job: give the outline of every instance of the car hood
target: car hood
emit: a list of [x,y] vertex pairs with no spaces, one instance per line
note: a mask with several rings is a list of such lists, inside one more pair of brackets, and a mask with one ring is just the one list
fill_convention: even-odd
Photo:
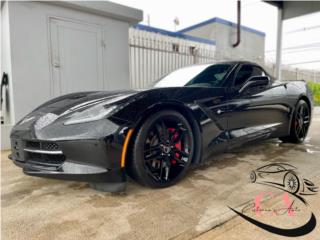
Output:
[[51,100],[41,105],[19,121],[16,125],[28,123],[28,125],[33,123],[42,116],[46,115],[49,117],[59,118],[63,118],[77,111],[81,111],[89,108],[101,103],[110,104],[118,104],[137,94],[142,91],[134,90],[130,90],[126,91],[112,91],[108,92],[104,91],[88,92],[83,92],[68,94]]
[[[51,123],[51,118],[62,120],[77,111],[86,110],[99,104],[114,105],[119,105],[132,102],[136,100],[140,99],[139,103],[146,107],[149,103],[154,102],[176,101],[186,103],[200,103],[204,100],[199,99],[199,96],[206,101],[206,99],[210,99],[215,95],[215,99],[225,96],[225,91],[221,88],[209,88],[177,87],[171,87],[169,88],[154,88],[135,90],[109,91],[82,92],[65,95],[51,100],[41,105],[21,120],[17,125],[22,124],[26,127],[31,125],[38,119],[43,116],[48,117]],[[26,125],[23,123],[29,123]]]
[[112,103],[116,103],[121,101],[140,92],[141,91],[136,91],[130,90],[126,91],[99,92],[82,92],[65,95],[51,100],[43,104],[32,112],[45,112],[45,113],[49,112],[54,113],[59,115],[67,111],[76,111],[80,109],[84,109],[97,104],[101,103],[106,102],[106,104],[112,100]]

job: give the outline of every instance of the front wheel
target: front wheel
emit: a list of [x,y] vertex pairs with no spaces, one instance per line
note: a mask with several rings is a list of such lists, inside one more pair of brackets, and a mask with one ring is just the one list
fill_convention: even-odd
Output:
[[133,140],[130,157],[128,165],[128,172],[131,177],[141,184],[153,187],[167,187],[172,185],[175,183],[185,175],[192,161],[194,150],[194,137],[191,126],[185,117],[178,112],[171,110],[163,110],[156,113],[147,119],[145,121],[137,131]]
[[300,100],[297,105],[293,114],[293,117],[291,123],[289,136],[283,137],[279,139],[283,141],[283,142],[300,143],[302,143],[306,137],[308,132],[309,127],[311,118],[311,114],[310,109],[308,105],[305,100]]

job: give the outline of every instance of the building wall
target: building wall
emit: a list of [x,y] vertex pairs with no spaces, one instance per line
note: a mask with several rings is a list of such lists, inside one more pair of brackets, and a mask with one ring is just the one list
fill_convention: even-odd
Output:
[[1,127],[1,146],[9,146],[9,139],[8,137],[10,133],[12,125],[11,122],[15,120],[9,116],[14,116],[14,110],[12,102],[13,102],[12,91],[12,83],[11,58],[10,38],[9,31],[9,13],[8,2],[3,2],[1,5],[1,59],[0,72],[2,77],[3,71],[9,75],[9,82],[7,87],[1,93],[1,97],[3,98],[3,102],[1,110],[1,116],[7,115],[7,118],[3,119],[4,123]]
[[197,37],[205,38],[216,41],[216,53],[215,55],[217,60],[248,60],[260,62],[264,62],[265,37],[263,33],[244,27],[241,28],[241,42],[235,49],[232,45],[236,42],[236,38],[237,32],[236,25],[230,22],[220,19],[214,20],[210,23],[198,26],[196,28],[186,29],[188,31],[183,30],[183,33]]
[[[12,75],[11,66],[11,50],[10,45],[9,26],[9,15],[8,2],[4,2],[1,9],[1,37],[2,35],[1,42],[1,63],[0,70],[2,76],[3,72],[7,73],[10,77]],[[9,94],[9,98],[11,98],[11,99],[6,99],[6,97],[2,95],[4,102],[2,110],[1,108],[2,114],[9,115],[7,116],[13,115],[9,112],[13,113],[13,106],[10,106],[10,100],[12,100],[12,89],[12,82],[10,78],[9,79],[9,84],[2,94]],[[4,123],[6,124],[11,122],[11,118],[7,118]]]
[[237,33],[236,28],[219,23],[215,23],[215,28],[214,35],[211,37],[215,38],[217,47],[217,58],[224,59],[224,58],[231,59],[238,59],[256,61],[261,62],[265,61],[264,60],[265,38],[262,36],[255,33],[249,32],[241,29],[241,41],[239,45],[234,48],[233,45],[236,41],[236,37]]
[[104,18],[85,13],[48,4],[29,2],[9,2],[10,24],[11,55],[13,90],[13,95],[15,110],[15,119],[17,121],[41,103],[48,100],[53,97],[51,91],[51,65],[49,51],[48,20],[50,16],[72,19],[95,24],[99,24],[103,26],[106,45],[106,55],[105,70],[106,76],[104,80],[105,90],[121,89],[130,87],[129,76],[128,49],[128,23]]
[[[9,121],[8,126],[10,128],[25,115],[44,102],[54,97],[52,89],[52,67],[50,51],[50,43],[49,18],[52,17],[99,25],[103,30],[105,49],[103,66],[104,70],[103,89],[96,90],[107,90],[126,89],[130,88],[129,69],[128,22],[113,19],[54,4],[41,2],[9,2],[4,3],[1,12],[5,20],[1,22],[7,26],[2,33],[2,39],[8,40],[3,43],[10,54],[0,54],[5,57],[2,61],[11,63],[5,65],[1,71],[8,71],[11,84],[11,114],[6,116]],[[7,148],[8,144],[1,144],[2,148]],[[3,125],[1,128],[4,131]]]

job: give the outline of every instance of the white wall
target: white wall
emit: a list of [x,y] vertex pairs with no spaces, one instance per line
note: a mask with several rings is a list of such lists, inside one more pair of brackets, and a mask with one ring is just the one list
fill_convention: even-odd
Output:
[[198,27],[183,33],[193,36],[215,40],[216,44],[216,53],[215,55],[217,60],[226,60],[230,59],[239,60],[247,60],[263,62],[264,60],[265,37],[252,32],[241,29],[241,41],[239,45],[235,48],[232,46],[236,41],[237,28],[225,24],[217,22],[213,23],[209,24]]
[[51,81],[49,47],[48,24],[48,17],[55,17],[66,18],[94,24],[98,24],[103,26],[106,43],[105,83],[106,89],[100,90],[108,90],[130,88],[129,75],[128,50],[128,23],[109,19],[62,7],[43,3],[29,2],[9,2],[10,24],[11,53],[12,65],[15,114],[16,122],[26,114],[43,102],[55,96],[51,96]]
[[237,47],[233,47],[233,45],[236,41],[237,30],[233,27],[225,25],[226,24],[215,23],[215,31],[214,39],[216,40],[217,58],[224,59],[224,58],[244,60],[248,60],[261,62],[265,61],[264,60],[265,38],[263,36],[241,29],[241,39],[240,43]]
[[[1,53],[3,57],[2,62],[9,62],[8,70],[12,89],[12,93],[14,109],[11,115],[11,125],[18,121],[24,116],[42,103],[54,97],[51,89],[52,83],[49,28],[49,18],[54,17],[92,24],[96,24],[102,27],[105,41],[104,80],[104,90],[126,89],[130,88],[129,72],[129,61],[128,30],[130,22],[124,21],[109,18],[100,13],[96,15],[92,12],[81,11],[80,8],[73,9],[57,3],[33,2],[14,2],[9,1],[4,3],[1,12],[3,17],[2,24],[7,25],[2,34],[2,40],[7,40],[1,47],[9,50],[10,55]],[[134,9],[130,10],[136,13],[140,13],[140,18],[142,18],[142,12]],[[86,3],[86,6],[90,7],[90,3]],[[136,22],[140,21],[136,18]]]
[[[4,71],[9,75],[9,83],[7,93],[9,93],[9,103],[6,103],[6,99],[4,97],[4,102],[1,114],[4,118],[4,125],[1,125],[1,149],[6,148],[10,145],[9,136],[12,127],[12,123],[14,120],[14,107],[12,103],[13,99],[12,88],[12,80],[11,75],[12,77],[11,64],[11,54],[9,28],[9,15],[8,2],[3,2],[1,5],[1,64],[0,68],[1,78]],[[6,108],[5,106],[9,106]]]

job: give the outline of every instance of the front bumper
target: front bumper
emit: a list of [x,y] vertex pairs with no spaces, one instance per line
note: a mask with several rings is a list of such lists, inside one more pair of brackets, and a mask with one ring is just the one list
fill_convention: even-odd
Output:
[[13,135],[11,138],[12,153],[10,157],[16,165],[22,168],[24,173],[28,175],[68,180],[82,181],[94,183],[125,183],[126,179],[125,168],[121,168],[120,163],[122,146],[111,142],[112,136],[99,140],[78,140],[56,141],[46,141],[35,139],[24,139]]

